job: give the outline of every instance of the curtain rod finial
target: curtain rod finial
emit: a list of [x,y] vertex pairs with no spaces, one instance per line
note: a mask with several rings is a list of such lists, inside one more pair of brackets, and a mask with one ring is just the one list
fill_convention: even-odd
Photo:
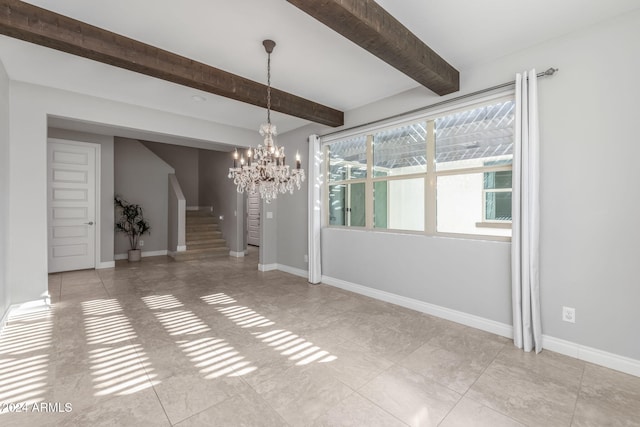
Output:
[[547,69],[544,73],[545,76],[551,76],[555,74],[559,69],[551,67],[552,68]]

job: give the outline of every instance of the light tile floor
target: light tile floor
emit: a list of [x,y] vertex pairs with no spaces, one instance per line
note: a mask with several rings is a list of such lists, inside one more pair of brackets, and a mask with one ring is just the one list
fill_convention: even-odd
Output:
[[304,279],[279,272],[257,272],[255,252],[245,259],[175,262],[163,257],[145,259],[139,264],[118,263],[115,269],[54,274],[49,277],[53,309],[12,316],[0,339],[0,426],[66,425],[71,426],[306,426],[640,426],[640,379],[546,351],[538,355],[522,353],[504,338],[324,285],[311,286]]

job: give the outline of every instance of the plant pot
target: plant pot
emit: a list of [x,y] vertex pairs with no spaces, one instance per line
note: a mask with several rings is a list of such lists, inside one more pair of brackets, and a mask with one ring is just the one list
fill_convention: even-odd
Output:
[[131,262],[139,262],[141,259],[141,250],[139,249],[131,249],[133,250],[128,250],[128,261]]

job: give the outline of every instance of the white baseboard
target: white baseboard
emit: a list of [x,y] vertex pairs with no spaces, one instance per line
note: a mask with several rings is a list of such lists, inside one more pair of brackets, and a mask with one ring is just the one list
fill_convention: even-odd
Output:
[[[165,256],[170,254],[168,250],[161,250],[159,251],[155,251],[141,252],[141,257]],[[124,260],[128,259],[128,255],[129,254],[126,253],[122,254],[118,254],[114,255],[114,259],[117,260]]]
[[0,334],[1,334],[8,321],[10,316],[16,314],[20,314],[31,313],[51,309],[50,299],[49,295],[43,298],[25,303],[11,305],[6,311],[0,321]]
[[640,360],[633,359],[579,344],[549,336],[543,334],[543,348],[562,354],[619,371],[635,376],[640,377]]
[[308,278],[308,271],[300,269],[280,264],[274,263],[272,264],[258,264],[258,270],[264,272],[269,271],[278,270],[301,277]]
[[241,258],[245,256],[245,251],[235,252],[237,251],[230,251],[229,254],[232,257]]
[[322,275],[322,280],[323,283],[380,300],[402,306],[411,309],[462,324],[509,338],[513,338],[512,326],[510,325],[477,316],[428,303],[422,301],[375,289],[334,278]]
[[0,320],[0,334],[2,334],[2,332],[8,320],[10,314],[12,310],[15,306],[11,305],[6,309],[6,310],[1,319]]
[[[322,275],[322,283],[391,303],[449,320],[509,338],[513,338],[513,330],[511,325],[473,315],[402,296]],[[640,360],[633,359],[546,335],[543,335],[543,348],[552,351],[636,376],[640,377]]]
[[95,268],[97,269],[101,269],[114,268],[115,266],[115,261],[108,261],[106,262],[99,262],[96,266]]
[[278,264],[274,263],[272,264],[258,264],[258,270],[264,272],[276,270],[278,269]]
[[288,265],[277,264],[277,269],[284,272],[294,275],[302,277],[308,279],[308,271],[293,267],[287,266]]
[[168,250],[167,253],[168,256],[174,258],[176,257],[178,253],[187,251],[186,250],[186,246],[178,246],[176,251],[172,251]]

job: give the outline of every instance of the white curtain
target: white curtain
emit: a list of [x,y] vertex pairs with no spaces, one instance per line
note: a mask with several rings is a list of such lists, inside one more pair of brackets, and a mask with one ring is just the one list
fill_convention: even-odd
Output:
[[320,138],[316,135],[311,135],[308,139],[309,152],[308,183],[308,281],[313,284],[321,283],[321,208],[322,200],[321,196],[322,182],[322,154],[320,146]]
[[535,69],[516,76],[516,110],[515,141],[513,165],[513,202],[512,210],[513,224],[512,247],[512,288],[514,336],[514,344],[528,352],[535,349],[536,353],[542,350],[542,338],[540,314],[539,281],[539,143],[537,81]]

